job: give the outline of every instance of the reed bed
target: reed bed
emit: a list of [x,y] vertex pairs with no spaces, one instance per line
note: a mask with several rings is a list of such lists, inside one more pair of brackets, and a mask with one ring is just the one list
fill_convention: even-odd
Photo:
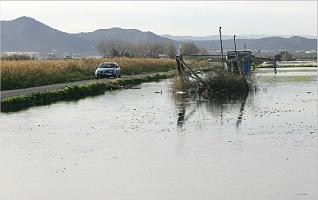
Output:
[[22,88],[66,82],[80,80],[90,79],[94,78],[94,72],[99,63],[109,61],[117,62],[121,66],[122,74],[126,75],[155,72],[165,72],[174,69],[175,63],[173,59],[127,58],[116,58],[112,59],[80,59],[58,60],[33,60],[13,61],[1,60],[1,90],[5,90]]
[[[143,58],[126,58],[120,57],[122,58],[78,59],[52,60],[21,60],[17,61],[5,60],[1,60],[1,90],[5,90],[25,88],[37,86],[81,80],[90,79],[94,78],[94,73],[97,66],[103,62],[117,62],[121,68],[122,75],[129,75],[149,73],[165,72],[170,71],[175,69],[175,59]],[[205,67],[208,63],[204,61],[189,61],[189,64],[199,68]]]

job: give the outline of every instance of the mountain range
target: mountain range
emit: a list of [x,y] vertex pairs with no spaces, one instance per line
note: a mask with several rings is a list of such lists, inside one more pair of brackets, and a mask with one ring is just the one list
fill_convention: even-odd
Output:
[[[201,36],[175,36],[168,34],[163,34],[162,37],[164,37],[177,41],[191,41],[210,40],[219,40],[219,35]],[[241,34],[237,35],[236,39],[259,39],[267,37],[276,37],[289,38],[298,35],[272,35],[254,34]],[[309,39],[316,39],[317,37],[318,36],[306,35],[300,35],[298,36],[303,37]],[[233,39],[233,35],[224,35],[223,33],[222,38],[223,39]]]
[[[220,45],[218,40],[218,36],[197,37],[187,36],[158,35],[149,31],[145,32],[135,29],[127,29],[117,28],[101,29],[90,32],[84,32],[71,34],[53,28],[32,18],[23,16],[13,20],[5,21],[1,21],[1,52],[54,52],[59,55],[64,55],[67,53],[71,53],[89,56],[95,56],[99,55],[96,47],[98,43],[106,39],[110,40],[117,39],[133,44],[151,43],[173,42],[177,48],[182,42],[192,42],[202,48],[206,48],[211,52],[218,51]],[[252,39],[238,35],[237,44],[239,49],[246,48],[255,51],[260,50],[271,51],[290,50],[288,51],[305,50],[317,50],[317,39],[312,39],[296,36],[288,38],[280,37],[268,37]],[[234,45],[230,35],[222,35],[224,50],[232,50]],[[253,37],[251,34],[249,37]]]

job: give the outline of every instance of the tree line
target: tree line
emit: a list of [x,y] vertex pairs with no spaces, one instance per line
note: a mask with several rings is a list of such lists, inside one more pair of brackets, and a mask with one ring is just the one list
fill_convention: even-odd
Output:
[[10,55],[1,55],[1,60],[36,60],[36,57],[30,55],[22,54],[12,54]]
[[[125,42],[121,40],[102,40],[97,46],[98,51],[105,57],[159,57],[160,54],[164,55],[168,57],[173,58],[177,55],[177,50],[176,46],[173,42],[153,43],[147,42],[135,45]],[[193,43],[181,43],[181,54],[208,54],[207,50],[203,48],[199,48],[198,46]]]
[[274,60],[279,61],[291,61],[295,60],[292,55],[292,54],[287,51],[281,51],[281,52],[277,54],[274,56]]
[[152,43],[146,42],[141,44],[135,45],[119,40],[105,40],[101,42],[97,45],[98,52],[99,51],[104,57],[158,57],[160,53],[161,54],[165,54],[169,57],[174,57],[177,53],[177,52],[176,48],[172,42],[158,43]]

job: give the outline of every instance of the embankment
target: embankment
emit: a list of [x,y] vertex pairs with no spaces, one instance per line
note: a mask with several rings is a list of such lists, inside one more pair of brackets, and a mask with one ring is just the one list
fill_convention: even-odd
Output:
[[97,82],[82,85],[68,86],[61,89],[44,92],[36,93],[29,95],[25,95],[10,97],[6,98],[1,101],[1,112],[13,112],[23,110],[35,106],[48,105],[60,101],[72,101],[76,100],[90,96],[94,96],[102,94],[108,90],[113,90],[120,89],[126,86],[135,85],[145,82],[157,81],[175,76],[175,72],[171,72],[159,73],[155,75],[144,76],[140,77],[134,77],[123,79],[119,79],[111,81],[108,83],[95,83]]

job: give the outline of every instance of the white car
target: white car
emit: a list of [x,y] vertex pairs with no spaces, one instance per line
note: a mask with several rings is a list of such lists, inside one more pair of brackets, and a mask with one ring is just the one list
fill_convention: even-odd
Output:
[[121,70],[118,64],[114,62],[104,62],[100,64],[99,65],[95,71],[95,77],[98,78],[107,77],[111,77],[120,78],[121,76]]
[[264,67],[274,67],[274,64],[269,62],[266,62],[266,61],[262,63],[261,66]]

